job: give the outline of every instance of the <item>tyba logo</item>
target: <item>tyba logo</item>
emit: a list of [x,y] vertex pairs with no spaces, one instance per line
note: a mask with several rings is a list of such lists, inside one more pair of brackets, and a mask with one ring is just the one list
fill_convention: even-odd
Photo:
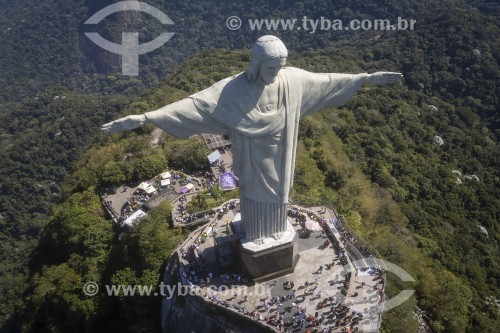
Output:
[[[165,44],[175,33],[167,32],[162,33],[155,39],[147,43],[139,44],[139,32],[122,32],[122,44],[116,44],[105,39],[98,33],[90,32],[85,34],[89,39],[102,48],[110,52],[122,55],[122,74],[132,76],[138,75],[139,67],[139,55],[153,51]],[[123,1],[108,6],[96,13],[85,22],[85,24],[97,24],[109,15],[119,12],[126,11],[138,11],[148,13],[157,19],[163,24],[175,24],[168,16],[158,9],[148,4],[137,1]]]

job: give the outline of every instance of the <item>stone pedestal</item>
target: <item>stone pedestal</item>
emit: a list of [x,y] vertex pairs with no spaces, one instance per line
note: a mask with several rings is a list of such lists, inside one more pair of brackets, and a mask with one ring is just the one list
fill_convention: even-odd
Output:
[[291,224],[287,221],[287,229],[279,239],[269,238],[265,238],[261,244],[257,244],[244,238],[241,226],[241,217],[238,213],[232,221],[233,231],[241,237],[234,244],[237,265],[241,273],[251,278],[256,282],[266,281],[271,279],[291,273],[294,269],[299,259],[298,247],[297,243],[298,235]]

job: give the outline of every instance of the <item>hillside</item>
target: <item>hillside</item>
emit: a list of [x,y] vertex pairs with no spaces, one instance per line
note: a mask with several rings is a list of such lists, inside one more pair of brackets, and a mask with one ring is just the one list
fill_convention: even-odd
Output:
[[[237,1],[227,4],[211,1],[199,3],[147,1],[168,13],[175,23],[171,28],[178,34],[165,47],[141,58],[141,75],[132,78],[119,75],[120,59],[92,45],[83,35],[83,22],[92,14],[112,1],[0,1],[0,71],[0,119],[1,167],[0,218],[1,262],[0,324],[10,318],[6,328],[22,325],[31,332],[46,327],[63,331],[70,321],[75,329],[112,329],[104,324],[116,315],[107,301],[82,299],[80,288],[70,288],[67,283],[92,277],[107,282],[116,274],[125,281],[157,279],[164,253],[146,255],[140,250],[142,236],[157,232],[159,237],[169,237],[172,230],[153,220],[127,242],[118,243],[94,196],[104,184],[101,171],[119,165],[126,177],[133,177],[134,164],[151,155],[169,160],[169,146],[150,152],[147,148],[148,129],[111,138],[98,133],[98,125],[124,114],[147,111],[178,99],[244,69],[250,57],[248,52],[205,49],[248,48],[257,36],[269,31],[227,31],[224,24],[230,14],[248,18],[328,17],[332,18],[415,17],[418,23],[415,31],[384,32],[310,33],[275,31],[290,48],[290,65],[317,72],[357,72],[383,70],[403,71],[405,83],[395,89],[366,89],[354,97],[344,109],[326,111],[304,121],[293,198],[299,202],[327,203],[338,207],[356,229],[385,258],[401,265],[417,278],[417,303],[430,314],[432,327],[438,332],[493,331],[498,323],[498,310],[485,302],[487,297],[498,297],[499,179],[499,74],[500,36],[494,2],[466,1],[372,4],[359,1],[338,1],[334,6],[326,1],[282,1],[275,4]],[[104,35],[118,42],[123,28],[142,28],[144,40],[154,39],[162,27],[153,24],[145,33],[141,17],[110,17],[101,28]],[[156,319],[137,310],[142,301],[136,300],[112,305],[127,308],[130,321],[111,320],[113,326],[124,328],[140,317],[136,329],[150,326]],[[384,318],[386,332],[398,332],[403,316],[411,321],[411,303]],[[89,223],[96,215],[101,217],[93,230],[72,229],[77,223]],[[55,230],[66,226],[75,234],[70,243]],[[128,164],[122,164],[122,153],[134,153],[136,157]],[[99,234],[97,242],[82,248],[80,243]],[[108,262],[125,252],[130,252],[112,266]],[[64,252],[46,247],[54,241]],[[443,138],[443,146],[435,145],[435,136]],[[132,264],[133,259],[141,258],[142,265]],[[147,304],[154,310],[156,299]],[[25,289],[24,303],[18,300]],[[38,313],[32,320],[26,313]],[[91,319],[91,326],[82,325]],[[85,315],[73,317],[78,311]]]
[[[416,302],[430,315],[432,327],[437,331],[459,332],[479,327],[491,333],[498,317],[495,309],[484,303],[484,298],[499,293],[493,278],[499,274],[494,258],[499,254],[496,218],[498,203],[497,171],[490,157],[498,155],[498,147],[492,134],[477,115],[465,113],[461,118],[456,106],[401,85],[395,88],[365,89],[354,97],[345,108],[326,110],[302,122],[293,199],[298,202],[329,204],[338,208],[356,230],[386,259],[399,265],[416,277]],[[67,182],[68,198],[45,229],[37,255],[45,259],[34,267],[30,291],[26,296],[28,314],[41,313],[26,322],[35,327],[45,327],[47,302],[53,303],[55,297],[65,297],[67,303],[93,301],[95,310],[87,313],[86,328],[93,330],[101,327],[114,312],[102,314],[99,308],[110,301],[105,299],[93,300],[82,298],[81,291],[74,287],[68,289],[48,271],[56,269],[70,270],[78,281],[86,281],[90,275],[102,282],[117,279],[123,271],[132,269],[140,279],[146,279],[144,267],[154,267],[151,278],[158,279],[161,262],[151,253],[143,252],[155,265],[136,266],[128,253],[121,252],[124,246],[133,252],[139,250],[138,245],[110,242],[109,236],[93,245],[103,249],[96,254],[87,254],[84,262],[78,243],[85,242],[85,236],[76,231],[80,241],[70,244],[58,235],[75,223],[71,217],[76,208],[76,198],[98,192],[101,183],[96,175],[113,160],[126,170],[134,165],[134,161],[123,162],[122,156],[127,150],[139,159],[149,156],[170,156],[168,145],[154,152],[142,144],[132,142],[148,139],[129,132],[115,137],[87,152]],[[181,76],[188,80],[192,70],[197,72],[197,82],[211,81],[215,72],[229,75],[231,71],[244,66],[245,53],[218,52],[201,54],[183,65],[183,70],[170,80],[181,82]],[[355,72],[363,63],[362,54],[354,49],[328,49],[316,55],[295,55],[289,62],[314,70],[309,63],[332,68],[348,54],[352,60],[343,65]],[[388,332],[401,332],[401,317],[412,322],[412,308],[410,302],[384,315],[384,329]],[[66,324],[61,319],[71,315],[73,307],[58,308],[57,313],[50,313],[50,325],[63,329]],[[167,96],[174,88],[166,87],[157,90],[142,101],[142,106],[156,107],[159,96]],[[480,181],[464,179],[462,184],[457,184],[455,169],[479,175]],[[138,318],[135,299],[127,311],[129,318]],[[482,129],[481,133],[464,123],[471,116]],[[62,257],[51,250],[54,242],[67,250]],[[443,135],[446,144],[438,148],[433,142],[436,134]],[[489,237],[481,236],[478,223],[488,229]],[[101,233],[111,225],[103,222],[94,232]],[[93,260],[100,260],[97,270],[86,268]],[[196,70],[200,61],[205,64],[206,72]],[[402,287],[394,280],[389,291]],[[111,259],[117,252],[121,253],[119,263]],[[93,206],[93,212],[81,221],[93,217],[98,206]],[[141,315],[144,324],[155,319]],[[55,295],[47,285],[57,286]],[[153,224],[154,230],[161,230],[161,224]],[[75,299],[64,295],[69,292]],[[432,102],[436,109],[428,107]],[[470,149],[476,145],[482,149]],[[45,288],[40,289],[41,280]]]
[[[451,71],[465,80],[462,66],[453,67],[475,48],[485,52],[483,57],[499,55],[498,45],[487,40],[496,33],[495,10],[498,16],[498,6],[495,1],[446,1],[429,0],[400,3],[393,1],[372,2],[343,0],[333,3],[323,0],[284,0],[271,3],[263,0],[222,2],[213,0],[188,2],[180,0],[165,1],[157,0],[143,1],[165,12],[175,23],[165,27],[147,14],[125,12],[109,16],[96,26],[83,24],[89,17],[116,0],[80,0],[76,1],[58,0],[1,0],[0,5],[0,48],[1,52],[0,71],[0,101],[19,101],[36,95],[51,86],[60,85],[79,92],[134,95],[155,87],[173,67],[199,51],[207,48],[228,49],[248,49],[258,36],[271,32],[286,40],[289,48],[294,51],[316,50],[337,45],[362,45],[377,35],[400,37],[410,49],[417,48],[422,50],[412,64],[422,70]],[[325,18],[331,20],[339,19],[348,22],[354,19],[388,19],[395,23],[398,17],[417,20],[416,31],[343,31],[319,30],[315,32],[294,29],[252,30],[247,20],[260,19],[295,19],[299,21],[305,17],[313,19]],[[121,75],[121,59],[119,55],[108,52],[93,44],[83,33],[95,31],[114,43],[121,43],[122,31],[138,31],[141,43],[153,40],[163,31],[176,32],[171,40],[156,51],[140,56],[140,75],[135,77]],[[231,16],[240,16],[243,26],[234,32],[226,27],[226,19]],[[485,68],[471,67],[466,76],[484,75],[485,80],[492,74]],[[427,67],[419,55],[425,54],[428,61],[435,57],[447,56],[447,60],[434,62],[439,68]],[[422,82],[430,90],[429,82]]]

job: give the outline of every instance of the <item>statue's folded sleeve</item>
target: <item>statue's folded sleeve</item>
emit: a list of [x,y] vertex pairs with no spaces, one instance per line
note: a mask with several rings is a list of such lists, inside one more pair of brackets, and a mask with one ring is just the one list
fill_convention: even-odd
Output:
[[165,106],[157,110],[145,113],[146,118],[152,123],[163,130],[176,137],[187,137],[201,133],[224,134],[228,134],[229,130],[225,126],[214,120],[212,116],[207,111],[197,107],[194,100],[190,97]]
[[365,82],[369,79],[370,75],[365,73],[359,74],[320,73],[313,73],[298,69],[295,75],[299,75],[302,88],[301,113],[301,117],[308,115],[326,107],[335,106],[339,107],[345,105],[350,98],[358,91]]

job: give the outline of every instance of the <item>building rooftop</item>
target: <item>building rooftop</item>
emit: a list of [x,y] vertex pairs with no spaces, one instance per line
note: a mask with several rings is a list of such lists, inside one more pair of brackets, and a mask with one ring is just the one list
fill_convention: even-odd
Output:
[[207,134],[202,134],[203,138],[205,141],[209,149],[215,149],[220,148],[231,145],[231,142],[229,136],[225,135]]

